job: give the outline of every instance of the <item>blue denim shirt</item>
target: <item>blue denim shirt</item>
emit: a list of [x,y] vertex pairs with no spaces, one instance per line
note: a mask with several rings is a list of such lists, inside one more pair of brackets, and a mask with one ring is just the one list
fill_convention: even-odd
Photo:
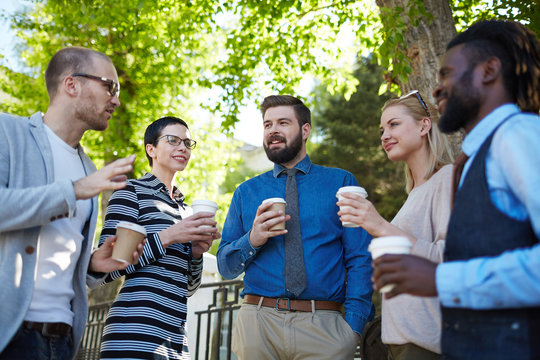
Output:
[[[339,220],[336,193],[341,186],[358,185],[352,174],[341,169],[323,167],[312,164],[308,155],[294,167],[300,170],[296,175],[299,200],[299,210],[307,283],[306,290],[297,298],[315,300],[329,300],[345,304],[345,319],[355,332],[361,333],[366,322],[373,316],[374,310],[371,300],[372,286],[370,278],[372,273],[371,258],[367,250],[371,237],[363,228],[344,228]],[[283,236],[277,236],[269,239],[265,245],[256,249],[250,245],[249,236],[257,209],[264,199],[272,197],[285,197],[286,175],[280,173],[286,168],[276,163],[274,169],[244,182],[235,191],[224,226],[222,238],[217,255],[219,271],[225,279],[232,279],[245,272],[243,293],[271,297],[293,297],[285,290]]]

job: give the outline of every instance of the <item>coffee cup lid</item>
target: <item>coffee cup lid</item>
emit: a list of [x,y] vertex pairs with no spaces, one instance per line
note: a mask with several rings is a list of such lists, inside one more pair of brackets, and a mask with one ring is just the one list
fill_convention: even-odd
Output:
[[262,204],[270,202],[273,203],[285,203],[286,205],[286,201],[282,198],[276,197],[272,198],[265,199],[262,203],[264,203]]
[[129,222],[123,221],[122,221],[118,223],[116,227],[118,228],[118,227],[130,229],[134,231],[136,231],[145,235],[146,236],[147,234],[146,229],[143,227],[137,224]]
[[364,197],[365,199],[368,195],[367,192],[363,187],[357,186],[346,186],[338,189],[336,196],[342,193],[356,193]]
[[368,247],[368,251],[372,252],[372,249],[384,247],[411,247],[412,245],[411,241],[407,237],[403,236],[387,236],[383,237],[373,238]]
[[218,206],[216,202],[209,200],[194,200],[191,205],[192,207],[197,206],[201,206],[199,205],[211,207],[218,209]]

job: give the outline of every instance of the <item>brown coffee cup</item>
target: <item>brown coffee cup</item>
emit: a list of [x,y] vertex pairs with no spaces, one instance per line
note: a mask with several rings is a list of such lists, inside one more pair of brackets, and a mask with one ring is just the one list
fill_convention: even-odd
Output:
[[[263,205],[265,203],[272,202],[272,206],[266,211],[279,210],[280,210],[285,214],[286,201],[282,198],[268,198],[263,201]],[[272,231],[284,230],[285,228],[285,221],[282,222],[277,224],[270,228],[269,230]]]
[[145,228],[137,224],[123,221],[118,223],[116,230],[117,239],[113,247],[112,258],[118,261],[125,262],[132,264],[133,260],[132,253],[136,251],[137,245],[143,241],[147,234]]

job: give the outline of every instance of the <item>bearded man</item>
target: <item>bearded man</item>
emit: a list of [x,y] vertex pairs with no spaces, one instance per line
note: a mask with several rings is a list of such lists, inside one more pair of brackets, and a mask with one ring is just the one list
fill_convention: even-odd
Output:
[[[244,182],[235,191],[223,230],[222,238],[217,255],[219,270],[224,278],[231,279],[244,273],[243,303],[239,311],[232,340],[232,347],[239,359],[285,359],[292,358],[319,359],[352,359],[365,323],[373,317],[370,256],[366,250],[371,237],[364,229],[343,227],[339,219],[336,192],[340,187],[358,185],[353,175],[341,169],[323,167],[312,163],[306,151],[306,143],[311,131],[310,109],[294,96],[275,95],[266,97],[261,106],[264,131],[264,148],[269,159],[275,164],[274,169]],[[286,211],[270,210],[271,202],[263,203],[266,198],[284,197],[287,203]],[[274,225],[286,221],[286,230],[270,230]],[[345,317],[341,313],[343,305]]]
[[455,197],[448,229],[443,263],[439,265],[412,255],[386,255],[374,261],[374,278],[376,290],[391,282],[397,286],[384,297],[390,298],[403,293],[420,296],[438,296],[442,306],[442,335],[441,342],[443,359],[495,360],[500,359],[540,359],[540,216],[540,141],[540,43],[533,32],[518,22],[489,20],[477,23],[458,35],[450,42],[442,59],[439,74],[440,82],[434,92],[441,115],[439,123],[441,131],[448,132],[464,129],[467,134],[462,144],[463,154],[456,162],[454,179]]

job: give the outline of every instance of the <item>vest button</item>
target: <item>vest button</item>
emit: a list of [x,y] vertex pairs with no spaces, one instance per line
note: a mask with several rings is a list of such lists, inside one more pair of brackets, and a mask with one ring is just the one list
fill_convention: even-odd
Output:
[[50,218],[51,223],[52,222],[56,220],[56,217],[54,216]]
[[454,323],[454,328],[455,330],[459,330],[459,326],[460,327],[458,323],[456,323],[455,325]]
[[34,253],[34,249],[35,250],[33,246],[28,246],[25,248],[25,252],[30,255]]
[[518,330],[520,326],[519,322],[514,322],[513,324],[512,322],[511,329],[514,330]]

